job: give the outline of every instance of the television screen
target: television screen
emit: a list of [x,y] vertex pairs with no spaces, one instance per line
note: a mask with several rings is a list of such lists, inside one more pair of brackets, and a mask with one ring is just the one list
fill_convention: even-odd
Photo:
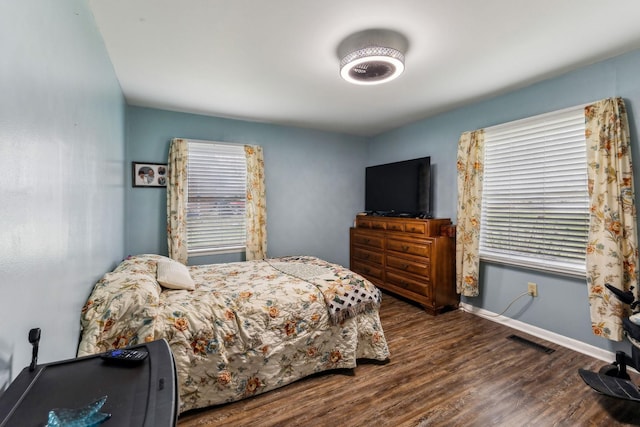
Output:
[[367,167],[366,172],[365,195],[365,210],[370,214],[389,216],[426,217],[431,218],[431,172],[430,157],[424,157],[415,159]]

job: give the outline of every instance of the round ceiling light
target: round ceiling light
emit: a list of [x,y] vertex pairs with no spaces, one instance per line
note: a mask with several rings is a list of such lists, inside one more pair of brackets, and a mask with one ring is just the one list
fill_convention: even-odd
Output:
[[404,54],[408,44],[406,38],[399,33],[389,30],[365,30],[347,37],[338,48],[338,53],[340,60],[340,73],[343,79],[351,83],[363,85],[373,85],[391,81],[399,76],[404,70]]
[[376,46],[377,47],[369,47],[352,52],[343,58],[340,65],[341,71],[341,75],[346,81],[357,84],[378,84],[390,81],[398,77],[404,70],[404,54],[396,49]]

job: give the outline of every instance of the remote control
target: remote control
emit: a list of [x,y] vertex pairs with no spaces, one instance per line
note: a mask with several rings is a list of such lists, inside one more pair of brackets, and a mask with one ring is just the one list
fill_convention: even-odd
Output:
[[126,349],[114,349],[101,354],[101,358],[106,361],[111,362],[118,363],[133,364],[141,362],[148,356],[148,352],[144,350]]

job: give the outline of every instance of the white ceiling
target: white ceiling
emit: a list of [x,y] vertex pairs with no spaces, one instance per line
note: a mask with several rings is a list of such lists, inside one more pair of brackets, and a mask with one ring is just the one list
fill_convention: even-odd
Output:
[[[90,4],[127,102],[132,105],[371,136],[463,105],[500,94],[640,47],[640,1],[635,0],[195,0],[90,0]],[[405,72],[396,80],[380,86],[352,86],[340,78],[336,48],[343,39],[354,32],[372,28],[381,28],[399,31],[409,39]]]

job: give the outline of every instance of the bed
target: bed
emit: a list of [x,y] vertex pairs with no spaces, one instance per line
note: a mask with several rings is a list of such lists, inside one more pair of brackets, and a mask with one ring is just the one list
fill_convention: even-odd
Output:
[[96,283],[81,313],[81,334],[78,357],[163,338],[168,341],[176,362],[180,402],[180,412],[238,400],[272,390],[317,372],[355,367],[358,359],[388,361],[389,352],[378,314],[381,292],[363,277],[341,266],[310,256],[285,257],[263,260],[187,267],[164,256],[148,254],[129,257]]

